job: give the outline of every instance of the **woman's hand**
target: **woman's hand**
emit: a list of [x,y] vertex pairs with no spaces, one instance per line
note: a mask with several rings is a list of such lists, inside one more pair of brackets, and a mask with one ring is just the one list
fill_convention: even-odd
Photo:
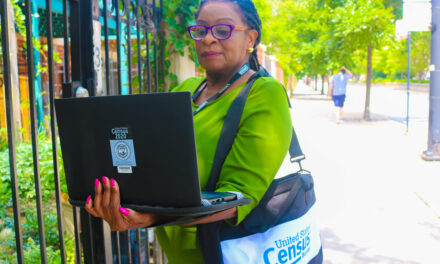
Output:
[[[167,222],[175,220],[178,217],[168,216],[163,216],[137,212],[130,209],[121,207],[120,202],[120,196],[119,187],[116,181],[103,176],[102,179],[102,184],[97,178],[95,181],[95,198],[91,200],[91,196],[87,197],[85,209],[92,215],[103,219],[110,225],[111,230],[116,231],[123,231],[133,229],[148,227],[155,224]],[[231,208],[184,225],[186,226],[209,223],[236,217],[237,213],[237,208]]]
[[120,207],[120,196],[119,187],[116,181],[103,176],[102,179],[102,184],[97,178],[95,181],[95,196],[94,200],[89,196],[86,201],[85,209],[92,215],[104,219],[110,226],[111,230],[118,231],[124,231],[129,229],[133,229],[147,227],[155,224],[158,220],[158,216],[153,214],[140,213],[127,208]]

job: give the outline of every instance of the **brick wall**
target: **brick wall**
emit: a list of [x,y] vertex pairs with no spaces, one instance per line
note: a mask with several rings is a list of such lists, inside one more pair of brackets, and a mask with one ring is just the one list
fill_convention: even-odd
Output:
[[260,45],[256,48],[258,48],[258,59],[261,65],[266,68],[273,77],[283,84],[284,84],[284,74],[283,70],[277,61],[277,59],[266,52],[266,48],[264,45]]
[[276,79],[284,85],[285,85],[284,78],[284,72],[282,68],[281,67],[278,62],[275,62],[276,68]]

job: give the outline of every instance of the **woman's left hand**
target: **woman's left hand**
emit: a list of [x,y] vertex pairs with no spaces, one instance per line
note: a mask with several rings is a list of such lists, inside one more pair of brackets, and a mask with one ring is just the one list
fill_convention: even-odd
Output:
[[158,215],[137,212],[130,209],[121,207],[120,202],[120,195],[118,183],[114,179],[110,179],[104,176],[102,179],[102,184],[97,178],[95,181],[95,196],[92,200],[90,195],[86,201],[85,209],[92,215],[104,219],[110,226],[111,230],[118,231],[123,231],[131,229],[141,228],[150,226],[156,223],[158,219]]

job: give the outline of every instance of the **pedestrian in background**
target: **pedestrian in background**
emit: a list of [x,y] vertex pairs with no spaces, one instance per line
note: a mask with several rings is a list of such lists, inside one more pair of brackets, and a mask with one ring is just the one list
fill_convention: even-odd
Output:
[[338,73],[332,76],[329,88],[329,95],[331,95],[333,101],[336,108],[336,122],[337,124],[341,123],[343,112],[343,108],[346,96],[346,89],[348,81],[352,76],[352,74],[349,70],[344,67],[342,67]]

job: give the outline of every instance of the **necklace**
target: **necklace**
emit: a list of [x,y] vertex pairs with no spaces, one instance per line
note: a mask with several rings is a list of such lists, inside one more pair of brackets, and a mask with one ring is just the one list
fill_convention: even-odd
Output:
[[[221,90],[211,97],[205,101],[194,111],[193,115],[195,115],[205,108],[207,104],[213,101],[222,95],[234,82],[240,78],[250,70],[250,68],[249,63],[245,63],[240,69],[230,80]],[[204,86],[193,94],[192,98],[193,102],[197,99],[206,87],[208,85],[204,85]]]

